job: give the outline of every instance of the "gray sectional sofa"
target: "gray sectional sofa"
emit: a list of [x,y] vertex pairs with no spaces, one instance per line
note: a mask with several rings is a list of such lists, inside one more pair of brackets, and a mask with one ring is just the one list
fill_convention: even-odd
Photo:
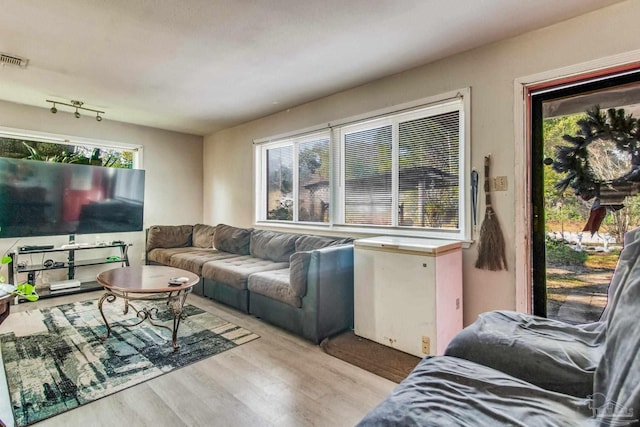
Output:
[[184,269],[199,275],[202,279],[195,292],[256,316],[268,322],[281,327],[316,343],[327,337],[353,326],[353,247],[351,239],[279,232],[235,227],[223,224],[215,225],[196,224],[190,225],[151,226],[147,231],[146,264],[166,265]]

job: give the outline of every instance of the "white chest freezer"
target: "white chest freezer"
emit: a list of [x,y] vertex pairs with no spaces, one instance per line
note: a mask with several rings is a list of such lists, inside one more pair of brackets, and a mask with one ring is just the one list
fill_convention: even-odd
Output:
[[427,355],[440,355],[454,335],[460,331],[463,325],[462,294],[462,257],[461,242],[443,240],[383,236],[354,240],[354,331],[356,335],[420,357]]

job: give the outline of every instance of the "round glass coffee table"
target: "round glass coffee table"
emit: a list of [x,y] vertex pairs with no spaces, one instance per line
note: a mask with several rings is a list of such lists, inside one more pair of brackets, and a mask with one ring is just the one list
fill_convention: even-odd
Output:
[[[127,314],[130,306],[135,312],[140,321],[132,324],[120,325],[127,328],[138,325],[147,319],[154,326],[165,328],[172,331],[172,343],[174,350],[178,349],[177,334],[185,302],[188,295],[199,281],[199,276],[188,271],[172,267],[143,265],[123,267],[104,271],[97,276],[97,282],[104,287],[105,293],[100,299],[98,304],[100,312],[107,328],[107,332],[103,339],[108,338],[111,332],[111,327],[103,311],[103,305],[105,301],[112,303],[118,298],[123,298],[125,305],[123,314]],[[144,308],[137,310],[130,301],[142,301],[164,300],[173,316],[173,328],[155,322],[157,318],[157,308],[148,309]]]

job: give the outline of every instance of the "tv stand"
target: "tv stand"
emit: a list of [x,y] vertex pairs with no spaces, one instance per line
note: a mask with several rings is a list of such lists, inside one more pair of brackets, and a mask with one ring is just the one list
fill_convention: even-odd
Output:
[[[67,280],[71,281],[75,279],[76,268],[106,264],[112,264],[129,267],[128,248],[133,245],[120,241],[103,244],[89,244],[63,245],[59,247],[53,247],[45,245],[37,246],[23,246],[18,248],[17,252],[10,253],[11,260],[8,273],[10,283],[15,283],[19,274],[27,274],[27,283],[35,284],[37,273],[42,271],[67,269]],[[103,289],[96,281],[80,282],[80,286],[66,287],[57,290],[43,289],[36,289],[40,298],[44,298]],[[76,252],[89,250],[103,253],[101,258],[76,260]],[[22,257],[41,254],[43,264],[30,264],[24,265],[20,263]],[[46,263],[47,254],[66,253],[66,262],[60,262]],[[119,249],[119,256],[113,256],[113,248]]]

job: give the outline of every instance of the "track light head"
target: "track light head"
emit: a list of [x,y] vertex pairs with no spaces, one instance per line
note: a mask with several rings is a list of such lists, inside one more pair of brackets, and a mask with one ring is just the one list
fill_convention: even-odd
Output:
[[50,108],[50,112],[54,114],[58,112],[57,105],[60,105],[68,107],[75,108],[74,116],[79,119],[81,116],[80,110],[96,113],[96,121],[100,122],[104,118],[100,115],[106,112],[90,108],[84,107],[84,101],[73,100],[68,103],[59,101],[47,100],[45,101],[54,105]]

